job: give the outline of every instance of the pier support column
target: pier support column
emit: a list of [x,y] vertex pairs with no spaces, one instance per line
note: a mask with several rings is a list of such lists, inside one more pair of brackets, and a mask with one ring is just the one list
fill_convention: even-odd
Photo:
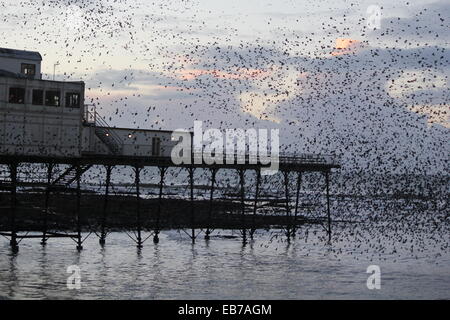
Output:
[[156,225],[155,227],[153,241],[155,244],[159,243],[160,224],[160,220],[162,207],[162,197],[164,181],[165,172],[167,171],[167,167],[159,167],[160,175],[159,190],[158,205],[156,221]]
[[287,223],[286,231],[287,241],[290,242],[291,234],[291,230],[292,224],[290,218],[290,207],[289,188],[289,172],[284,170],[283,174],[284,174],[285,193],[285,197],[286,217],[286,225]]
[[52,176],[54,165],[53,163],[48,163],[47,166],[47,177],[45,195],[45,206],[43,214],[43,218],[42,235],[41,245],[45,246],[47,241],[48,216],[48,212],[50,197],[52,178]]
[[297,172],[297,179],[296,198],[295,209],[294,218],[294,222],[292,232],[292,236],[295,237],[297,229],[297,221],[299,202],[300,190],[301,186],[302,172],[298,171],[300,172]]
[[239,169],[240,185],[241,208],[242,224],[242,230],[243,244],[245,245],[247,242],[247,231],[245,217],[245,173],[244,169]]
[[331,241],[332,232],[331,227],[331,223],[330,204],[329,185],[329,179],[330,171],[326,171],[325,174],[326,184],[326,188],[327,206],[327,211],[328,233],[328,239],[330,243]]
[[208,220],[208,225],[207,229],[205,233],[205,240],[210,240],[210,235],[212,227],[211,224],[212,218],[213,200],[215,183],[216,177],[217,169],[214,168],[210,170],[211,172],[211,180],[210,199],[209,203]]
[[77,250],[80,251],[84,248],[82,246],[81,225],[81,221],[80,217],[81,213],[81,182],[82,170],[80,164],[77,164],[76,167],[76,210],[77,218],[76,216],[77,226]]
[[141,221],[140,194],[140,173],[141,169],[138,165],[134,167],[135,174],[135,178],[136,198],[136,211],[137,217],[136,215],[137,229],[137,238],[136,240],[138,249],[142,248],[142,235],[141,237],[142,229]]
[[259,189],[261,181],[261,173],[260,169],[256,169],[256,186],[254,203],[252,221],[252,227],[250,231],[250,238],[253,239],[254,234],[256,230],[256,222],[257,206],[259,193]]
[[108,165],[107,167],[106,165],[106,181],[104,199],[102,216],[101,225],[101,230],[99,242],[101,246],[105,245],[106,237],[106,228],[107,212],[109,196],[109,190],[111,179],[112,166]]
[[10,224],[11,234],[10,245],[13,252],[18,252],[19,249],[17,239],[16,213],[17,209],[17,173],[18,163],[14,162],[9,165],[11,182],[11,201]]
[[190,189],[190,202],[191,220],[191,224],[192,228],[191,233],[191,238],[193,245],[195,242],[195,237],[196,239],[195,230],[195,222],[194,193],[194,172],[195,168],[191,167],[189,168],[188,169],[189,173]]

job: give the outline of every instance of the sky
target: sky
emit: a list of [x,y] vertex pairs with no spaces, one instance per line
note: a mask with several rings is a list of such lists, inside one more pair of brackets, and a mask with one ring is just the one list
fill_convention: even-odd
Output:
[[[99,113],[113,126],[163,129],[192,128],[194,120],[203,120],[205,127],[224,128],[279,128],[283,151],[288,152],[334,153],[340,156],[346,169],[382,172],[448,173],[449,138],[450,8],[447,1],[356,1],[178,0],[155,1],[133,0],[65,0],[35,1],[0,0],[0,19],[1,47],[40,51],[43,56],[43,79],[52,79],[55,63],[57,80],[82,80],[86,82],[86,103],[95,104]],[[380,10],[379,25],[373,29],[373,16],[369,9],[375,6]]]

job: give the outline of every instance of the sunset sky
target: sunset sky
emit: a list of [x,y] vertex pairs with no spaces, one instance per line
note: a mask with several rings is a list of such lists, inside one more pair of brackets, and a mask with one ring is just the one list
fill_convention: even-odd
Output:
[[[411,167],[418,168],[425,166],[444,171],[448,160],[450,47],[450,7],[446,1],[353,1],[179,0],[157,1],[132,0],[48,1],[44,4],[33,1],[0,0],[0,17],[1,47],[34,50],[42,53],[44,78],[52,78],[54,64],[58,62],[56,80],[82,80],[86,82],[88,102],[95,102],[99,111],[111,124],[119,126],[163,129],[192,128],[194,120],[203,120],[210,126],[221,128],[234,127],[281,128],[280,138],[285,146],[297,151],[325,152],[338,150],[344,157],[357,154],[375,167],[387,163],[399,165],[406,156]],[[367,7],[378,5],[381,10],[380,28],[375,30],[367,28]]]

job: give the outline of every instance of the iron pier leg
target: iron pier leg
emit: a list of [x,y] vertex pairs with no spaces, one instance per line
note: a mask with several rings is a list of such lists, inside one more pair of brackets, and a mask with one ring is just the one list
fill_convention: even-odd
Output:
[[244,246],[247,242],[247,232],[245,220],[245,190],[244,185],[245,187],[244,175],[245,173],[243,169],[239,169],[240,182],[241,204],[242,225],[242,230],[243,242]]
[[196,236],[195,233],[195,219],[194,200],[194,168],[190,167],[191,168],[188,168],[189,173],[190,187],[190,201],[191,221],[191,227],[192,225],[191,236],[192,242],[194,245]]
[[216,177],[217,169],[213,168],[212,170],[211,168],[211,181],[210,200],[209,204],[208,221],[208,227],[205,233],[205,240],[210,240],[210,235],[212,226],[211,225],[212,217],[213,199],[215,183]]
[[287,223],[286,234],[288,243],[290,242],[291,234],[291,230],[292,224],[290,218],[290,207],[289,188],[289,172],[285,170],[284,175],[285,193],[286,219]]
[[140,197],[140,172],[141,168],[137,166],[134,168],[135,172],[135,177],[136,193],[137,209],[136,207],[137,217],[137,247],[138,249],[142,248],[141,226]]
[[17,252],[19,248],[18,246],[17,237],[16,217],[17,203],[17,170],[18,164],[14,162],[10,164],[11,190],[11,205],[10,222],[11,234],[10,245],[13,252]]
[[84,248],[82,246],[81,225],[81,221],[80,217],[81,211],[80,205],[81,207],[81,188],[80,183],[82,172],[81,167],[78,163],[76,166],[76,177],[77,185],[76,190],[77,200],[76,204],[77,222],[77,250],[80,251]]
[[330,208],[330,204],[329,185],[329,172],[328,170],[325,174],[326,182],[326,189],[327,205],[328,231],[328,237],[330,243],[331,241],[332,232],[331,227],[331,219]]
[[297,177],[297,181],[296,198],[295,211],[294,222],[292,232],[292,236],[295,237],[297,229],[297,220],[299,203],[299,199],[301,183],[302,174],[299,170]]
[[256,177],[256,184],[255,197],[253,210],[252,223],[252,228],[250,231],[250,238],[253,239],[254,234],[256,230],[256,221],[257,207],[259,192],[260,183],[261,179],[261,173],[259,169],[257,169],[256,172],[257,176]]
[[101,226],[101,232],[99,242],[101,246],[105,245],[106,237],[106,228],[107,210],[109,195],[109,190],[111,179],[112,166],[108,165],[107,167],[106,165],[106,182],[103,208]]
[[48,216],[48,212],[51,188],[52,178],[52,173],[54,165],[53,163],[48,163],[47,168],[47,183],[45,193],[45,206],[43,216],[43,227],[41,245],[45,246],[47,241]]
[[156,225],[154,233],[153,241],[155,244],[159,243],[160,223],[160,219],[162,207],[162,197],[165,173],[167,169],[166,167],[159,167],[160,173],[159,193],[158,204],[156,224]]

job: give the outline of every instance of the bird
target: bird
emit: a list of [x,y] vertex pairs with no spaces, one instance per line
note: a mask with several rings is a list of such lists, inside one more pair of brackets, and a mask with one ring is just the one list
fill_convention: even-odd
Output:
[[[259,190],[260,202],[256,200],[257,173],[249,169],[245,174],[246,210],[254,210],[261,217],[268,213],[282,217],[296,213],[309,222],[298,227],[296,241],[305,245],[297,251],[303,256],[352,262],[351,266],[376,259],[403,267],[402,260],[412,263],[412,257],[427,257],[442,264],[448,263],[450,225],[448,212],[449,160],[449,84],[450,66],[448,5],[441,0],[426,6],[404,2],[397,4],[402,16],[394,10],[394,3],[379,9],[393,12],[380,20],[380,29],[369,28],[365,5],[344,1],[322,4],[313,1],[301,6],[292,0],[274,10],[267,1],[261,1],[261,9],[234,8],[230,5],[202,7],[200,1],[51,0],[40,3],[22,0],[14,7],[0,3],[2,24],[8,32],[2,32],[2,45],[40,51],[44,57],[44,79],[51,80],[51,61],[61,61],[57,78],[62,81],[83,80],[86,84],[86,99],[112,128],[133,128],[132,138],[139,129],[154,131],[181,128],[193,131],[194,121],[202,121],[204,129],[278,129],[281,154],[329,154],[340,160],[340,168],[331,172],[331,195],[332,243],[328,243],[326,216],[326,177],[320,172],[293,172],[263,177]],[[142,180],[149,184],[136,191],[136,168],[116,166],[114,170],[115,195],[129,198],[140,192],[151,198],[158,194],[161,184],[166,205],[164,219],[169,220],[168,199],[189,201],[190,196],[189,174],[184,168],[169,168],[162,183],[159,168],[153,167],[142,171]],[[214,195],[235,204],[240,202],[240,175],[235,169],[220,170]],[[286,247],[285,230],[269,229],[258,249],[288,259],[291,253]],[[204,207],[209,196],[212,174],[209,168],[195,169],[196,204]],[[95,166],[83,173],[84,180],[99,196],[105,192],[105,167]],[[19,140],[21,136],[14,130],[0,131],[3,141]],[[47,167],[25,169],[45,175]],[[154,213],[148,210],[145,217],[154,222]],[[58,133],[47,132],[57,141]],[[216,214],[228,214],[222,207]],[[60,174],[69,168],[59,166]],[[303,183],[296,185],[300,174]]]

